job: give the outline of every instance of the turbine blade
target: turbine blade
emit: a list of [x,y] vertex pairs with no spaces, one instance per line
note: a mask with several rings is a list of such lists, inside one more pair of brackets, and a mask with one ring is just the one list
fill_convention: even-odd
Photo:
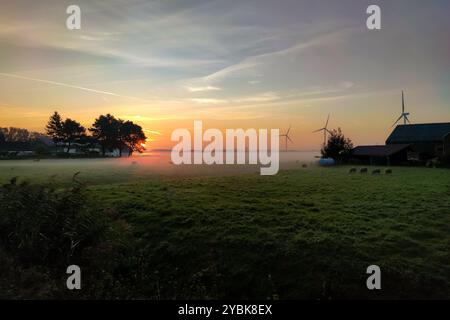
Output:
[[286,135],[288,135],[291,129],[291,125],[290,125],[288,130],[287,131]]
[[403,115],[401,115],[395,122],[392,126],[391,129],[393,127],[402,119]]
[[323,127],[322,129],[318,129],[318,130],[312,132],[312,133],[316,133],[321,131],[324,130]]
[[330,114],[329,114],[324,128],[326,129],[328,125],[330,117]]
[[411,123],[408,117],[406,115],[405,118],[406,120],[410,125]]

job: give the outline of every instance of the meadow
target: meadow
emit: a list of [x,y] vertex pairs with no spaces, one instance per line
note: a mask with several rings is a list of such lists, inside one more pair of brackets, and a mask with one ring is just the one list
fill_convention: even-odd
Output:
[[[108,214],[121,224],[125,236],[119,239],[128,252],[110,272],[109,284],[118,290],[87,283],[84,297],[104,298],[157,299],[235,298],[286,299],[407,298],[450,298],[450,171],[445,169],[393,167],[393,175],[349,174],[349,167],[322,168],[309,165],[305,168],[295,162],[275,176],[261,176],[257,173],[241,171],[212,174],[218,168],[210,167],[201,175],[158,174],[146,171],[130,162],[113,170],[102,165],[84,171],[77,167],[69,170],[52,166],[46,169],[21,168],[15,175],[33,182],[57,184],[60,189],[68,185],[74,172],[83,172],[76,178],[87,183],[86,200],[89,207],[100,214]],[[382,272],[382,290],[369,291],[366,286],[367,266],[379,265]],[[14,175],[4,163],[0,173],[0,182],[5,182]],[[63,290],[56,289],[38,296],[65,297]],[[38,295],[36,288],[27,292],[28,296]],[[102,273],[109,269],[103,265]],[[75,292],[68,297],[77,297]]]

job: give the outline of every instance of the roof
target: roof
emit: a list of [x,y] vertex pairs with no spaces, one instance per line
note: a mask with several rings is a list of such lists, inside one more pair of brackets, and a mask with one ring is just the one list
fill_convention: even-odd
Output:
[[386,157],[391,156],[397,153],[406,149],[411,145],[408,144],[394,144],[390,145],[385,145],[365,146],[361,146],[355,147],[352,151],[352,155],[355,156],[363,156],[382,157]]
[[421,124],[401,125],[397,126],[388,138],[385,144],[398,143],[404,143],[427,142],[441,142],[448,133],[450,133],[450,123],[430,123],[428,124]]
[[25,151],[33,151],[34,148],[33,143],[29,142],[5,142],[0,144],[0,151],[18,151],[16,152]]

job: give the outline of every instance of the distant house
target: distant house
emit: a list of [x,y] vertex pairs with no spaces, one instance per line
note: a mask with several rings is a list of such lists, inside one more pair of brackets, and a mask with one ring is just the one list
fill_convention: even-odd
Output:
[[33,142],[4,142],[0,144],[0,152],[3,153],[13,154],[21,156],[26,155],[30,155],[34,153],[35,145]]
[[[63,153],[67,153],[71,155],[78,155],[95,154],[102,155],[102,148],[99,144],[95,143],[91,144],[92,143],[72,143],[69,149],[66,143],[58,143],[57,148],[58,152]],[[120,150],[117,148],[109,151],[108,148],[105,152],[106,157],[120,157]],[[124,148],[122,151],[122,156],[128,156],[129,150]]]
[[431,123],[427,124],[398,125],[388,138],[386,142],[387,145],[409,144],[411,147],[408,157],[412,160],[425,160],[443,155],[445,153],[450,153],[450,123]]
[[352,151],[352,158],[359,160],[362,164],[373,165],[396,165],[401,164],[407,162],[408,155],[408,151],[410,151],[410,144],[393,144],[391,145],[383,145],[365,146],[361,146],[355,147]]

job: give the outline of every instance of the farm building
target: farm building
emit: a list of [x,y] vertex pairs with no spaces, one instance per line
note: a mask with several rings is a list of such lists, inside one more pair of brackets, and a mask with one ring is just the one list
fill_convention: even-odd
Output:
[[408,152],[410,149],[410,144],[393,144],[391,145],[360,146],[354,148],[352,151],[352,158],[359,160],[362,164],[373,165],[396,165],[401,164],[407,162]]
[[29,155],[34,153],[34,149],[35,147],[34,143],[30,142],[23,142],[17,141],[19,142],[6,142],[0,143],[0,152],[3,153],[22,155]]
[[450,123],[431,123],[427,124],[419,124],[401,125],[397,126],[388,138],[385,145],[409,144],[411,147],[408,157],[412,160],[425,160],[437,157],[442,155],[445,153],[450,153]]

